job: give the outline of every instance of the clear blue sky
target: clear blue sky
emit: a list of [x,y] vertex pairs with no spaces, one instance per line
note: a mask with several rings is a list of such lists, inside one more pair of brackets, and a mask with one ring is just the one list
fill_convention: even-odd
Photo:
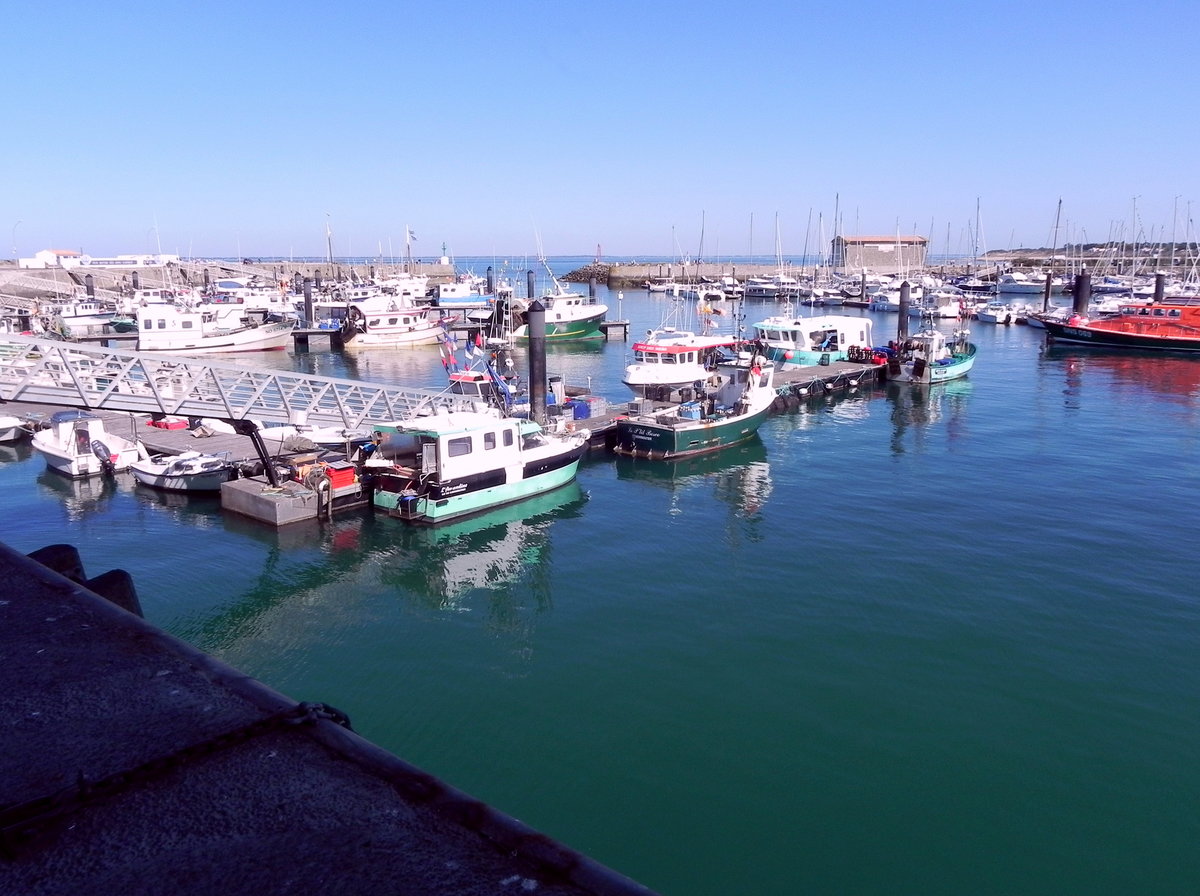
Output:
[[1191,236],[1187,212],[1200,216],[1194,52],[1199,11],[1193,0],[1149,0],[1137,4],[888,2],[828,3],[736,2],[388,2],[98,3],[73,1],[9,12],[0,65],[6,89],[0,208],[0,258],[54,247],[100,255],[155,250],[201,256],[325,255],[328,223],[336,255],[402,255],[406,224],[417,235],[413,255],[504,255],[564,254],[640,256],[698,253],[704,220],[704,257],[775,253],[775,217],[784,254],[797,255],[833,234],[835,204],[845,234],[919,233],[933,238],[933,251],[969,252],[978,199],[984,248],[1051,244],[1058,199],[1063,201],[1059,241],[1131,236],[1135,210],[1139,240]]

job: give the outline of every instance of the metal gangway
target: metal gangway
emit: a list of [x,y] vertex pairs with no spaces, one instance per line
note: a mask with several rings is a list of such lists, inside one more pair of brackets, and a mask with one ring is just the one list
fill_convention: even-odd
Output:
[[0,400],[49,404],[90,409],[182,416],[340,427],[351,430],[446,410],[469,410],[476,406],[470,397],[432,390],[407,388],[274,370],[200,358],[124,351],[38,337],[0,333]]

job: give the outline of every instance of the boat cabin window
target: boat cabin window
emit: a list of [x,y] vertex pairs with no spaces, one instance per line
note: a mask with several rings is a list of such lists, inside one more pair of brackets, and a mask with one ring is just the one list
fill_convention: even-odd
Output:
[[486,432],[483,436],[483,446],[485,450],[494,450],[497,446],[496,432]]
[[661,363],[666,364],[675,364],[676,360],[675,356],[671,354],[664,354],[661,359]]
[[505,430],[503,433],[503,445],[506,447],[511,447],[514,443],[514,436],[512,430]]
[[1164,311],[1160,308],[1155,308],[1153,311],[1153,316],[1160,317],[1164,316]]
[[1172,309],[1168,311],[1168,316],[1173,317],[1180,317],[1182,312],[1178,309]]
[[471,453],[472,448],[470,435],[465,437],[452,438],[448,440],[448,456],[451,457],[463,456]]

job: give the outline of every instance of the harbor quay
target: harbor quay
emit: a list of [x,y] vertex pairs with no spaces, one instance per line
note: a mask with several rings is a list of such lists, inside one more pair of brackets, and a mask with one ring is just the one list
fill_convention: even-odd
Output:
[[8,894],[169,893],[181,896],[276,894],[420,893],[435,896],[533,892],[555,896],[644,896],[652,891],[435,778],[356,734],[348,717],[334,706],[287,697],[141,619],[135,583],[119,568],[90,577],[85,569],[106,561],[60,543],[25,555],[0,542],[0,685],[10,707],[0,759],[0,892]]

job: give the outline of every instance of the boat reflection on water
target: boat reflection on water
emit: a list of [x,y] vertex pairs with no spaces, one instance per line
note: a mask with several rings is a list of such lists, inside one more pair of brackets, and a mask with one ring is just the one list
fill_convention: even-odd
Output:
[[686,512],[679,499],[681,494],[693,490],[703,490],[705,503],[710,486],[719,499],[731,506],[740,514],[748,517],[756,515],[769,499],[773,486],[765,447],[757,433],[750,441],[715,452],[669,461],[623,456],[614,458],[618,480],[631,480],[668,488],[674,492],[668,513],[676,515]]
[[1076,397],[1085,383],[1104,390],[1106,397],[1129,397],[1135,400],[1147,390],[1181,405],[1196,406],[1200,401],[1200,358],[1190,355],[1084,348],[1061,344],[1047,344],[1043,349],[1042,359],[1045,365],[1063,371],[1067,382],[1067,395]]
[[[924,452],[924,431],[929,425],[945,422],[948,440],[952,441],[965,425],[965,414],[973,388],[969,379],[959,379],[937,384],[920,384],[890,381],[885,386],[886,399],[891,406],[892,436],[890,446],[893,454],[903,454],[911,450]],[[913,445],[909,448],[905,437],[913,435]]]
[[493,615],[513,612],[504,599],[514,585],[527,576],[531,578],[531,592],[541,608],[549,599],[546,554],[550,547],[550,531],[555,521],[579,517],[588,497],[575,479],[561,488],[467,519],[434,527],[413,527],[389,520],[378,522],[392,530],[398,546],[382,564],[381,580],[425,599],[429,608],[442,609],[458,608],[465,597],[478,590],[492,593],[491,611]]
[[33,453],[32,445],[30,439],[22,439],[17,441],[0,443],[0,463],[12,463],[28,459]]
[[73,522],[78,522],[84,517],[106,508],[119,491],[132,491],[133,479],[124,474],[90,477],[83,479],[75,479],[45,469],[36,476],[38,485],[60,497],[68,518]]

